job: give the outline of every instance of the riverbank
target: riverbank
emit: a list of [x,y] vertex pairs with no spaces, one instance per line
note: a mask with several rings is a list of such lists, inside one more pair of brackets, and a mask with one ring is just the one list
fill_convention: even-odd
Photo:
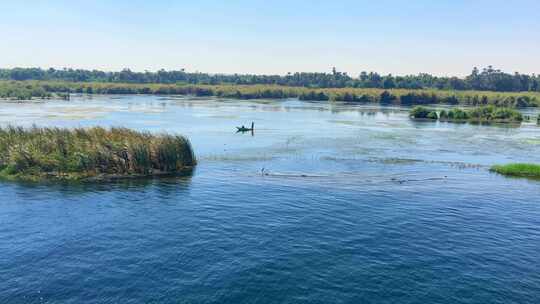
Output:
[[36,83],[32,82],[14,81],[0,81],[0,99],[9,100],[19,100],[17,101],[25,100],[40,99],[38,100],[56,99],[60,99],[69,100],[69,92],[54,92],[49,90],[41,84]]
[[106,129],[98,127],[86,129],[78,128],[74,129],[42,128],[35,127],[27,129],[16,127],[0,128],[0,178],[7,180],[38,181],[49,180],[100,180],[152,176],[171,175],[185,171],[196,165],[196,160],[190,143],[185,137],[167,134],[155,135],[123,128],[116,128]]
[[499,92],[477,91],[459,91],[428,89],[379,89],[357,88],[317,88],[295,87],[272,85],[199,85],[177,84],[147,84],[125,83],[85,82],[31,81],[0,81],[0,98],[11,95],[6,93],[22,89],[25,93],[20,96],[41,98],[50,94],[67,94],[72,93],[95,94],[140,94],[173,95],[213,96],[223,98],[248,99],[274,99],[295,98],[308,101],[333,101],[355,103],[372,103],[406,105],[417,105],[440,104],[475,106],[488,105],[503,107],[536,107],[540,105],[540,93],[534,92]]

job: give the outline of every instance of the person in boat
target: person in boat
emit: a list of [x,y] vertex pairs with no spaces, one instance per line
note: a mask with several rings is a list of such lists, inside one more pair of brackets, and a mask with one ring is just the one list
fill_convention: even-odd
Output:
[[254,131],[254,124],[253,121],[250,129],[245,127],[243,124],[241,127],[237,127],[238,131],[239,132]]
[[243,124],[240,128],[239,126],[238,129],[245,130],[254,130],[254,121],[253,123],[252,121],[251,128],[246,128]]

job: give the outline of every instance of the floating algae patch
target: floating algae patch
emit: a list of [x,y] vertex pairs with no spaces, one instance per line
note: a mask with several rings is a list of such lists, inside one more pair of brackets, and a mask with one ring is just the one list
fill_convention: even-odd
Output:
[[376,140],[391,141],[395,143],[396,144],[414,144],[417,142],[416,138],[408,134],[392,132],[376,132],[375,134],[371,134],[369,135],[370,139]]
[[53,108],[48,110],[49,113],[43,116],[50,119],[64,119],[71,120],[90,119],[94,119],[102,117],[113,111],[109,110],[102,107],[89,107],[85,108],[67,107],[61,108]]
[[362,159],[362,158],[331,157],[330,157],[323,157],[324,160],[339,161],[358,161],[363,162],[378,163],[386,165],[412,165],[420,163],[427,164],[440,164],[460,169],[465,169],[470,168],[477,169],[487,167],[484,165],[471,163],[452,161],[429,160],[415,159],[409,158],[389,157],[385,158],[371,157]]
[[33,181],[54,180],[101,180],[138,177],[172,175],[187,172],[197,164],[190,142],[182,136],[165,134],[155,135],[143,132],[139,132],[124,128],[115,128],[107,129],[96,127],[87,129],[33,128],[26,129],[19,127],[0,128],[0,178],[11,180]]
[[134,113],[151,114],[157,114],[164,113],[167,111],[162,107],[164,106],[159,107],[153,106],[147,107],[149,106],[129,106],[131,107],[122,110],[119,112],[127,112],[131,113],[136,112]]
[[534,138],[532,139],[526,139],[522,140],[523,143],[531,145],[540,145],[540,139]]
[[219,161],[228,162],[246,162],[265,161],[269,161],[273,160],[277,158],[276,156],[264,155],[244,155],[246,156],[238,155],[211,155],[207,156],[200,157],[200,161],[210,161],[221,162]]
[[417,159],[397,158],[370,158],[368,161],[372,162],[376,162],[384,164],[413,164],[423,162],[425,161]]
[[44,118],[49,119],[58,119],[73,120],[94,119],[100,118],[105,116],[105,114],[101,115],[100,116],[97,112],[92,114],[79,114],[81,115],[73,114],[68,115],[62,114],[49,114],[44,116]]
[[328,122],[336,124],[344,125],[349,126],[361,126],[365,125],[365,122],[360,121],[348,120],[329,120]]
[[369,137],[373,139],[390,140],[399,140],[403,138],[404,137],[399,134],[398,134],[391,132],[377,132],[379,133],[369,135],[371,136]]

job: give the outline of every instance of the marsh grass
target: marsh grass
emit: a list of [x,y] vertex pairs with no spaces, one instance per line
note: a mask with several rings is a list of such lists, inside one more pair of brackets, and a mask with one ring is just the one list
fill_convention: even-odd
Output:
[[498,173],[506,176],[523,177],[536,179],[540,179],[540,165],[535,164],[523,163],[512,163],[514,164],[499,165],[491,166],[490,171]]
[[0,177],[6,179],[36,181],[48,179],[74,180],[115,178],[174,174],[195,166],[196,160],[190,142],[182,136],[166,134],[155,135],[143,132],[139,132],[124,128],[115,128],[107,129],[99,127],[83,129],[41,128],[37,127],[27,128],[9,126],[0,129]]
[[47,99],[56,98],[65,99],[69,99],[69,95],[66,93],[58,93],[47,91],[47,89],[38,82],[14,81],[0,81],[0,99],[15,100]]
[[418,119],[427,119],[454,122],[488,123],[521,123],[523,120],[523,115],[517,110],[504,107],[496,107],[492,105],[484,106],[466,109],[454,108],[447,110],[442,110],[438,113],[434,110],[419,106],[414,107],[409,113],[411,118]]
[[33,88],[36,97],[54,94],[61,96],[70,93],[99,94],[141,94],[174,95],[213,96],[223,98],[248,99],[265,99],[296,98],[309,101],[332,101],[362,103],[373,103],[407,105],[418,105],[441,104],[476,106],[493,105],[499,107],[524,107],[540,105],[540,92],[501,92],[479,91],[462,91],[427,89],[386,89],[364,88],[315,88],[272,85],[235,85],[225,84],[219,85],[169,84],[154,84],[87,82],[48,81],[0,81],[0,97],[3,89],[6,93],[12,88]]

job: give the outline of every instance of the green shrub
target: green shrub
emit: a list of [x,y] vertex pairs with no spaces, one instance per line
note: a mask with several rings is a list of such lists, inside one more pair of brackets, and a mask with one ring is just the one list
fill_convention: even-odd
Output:
[[397,99],[396,96],[385,90],[385,91],[382,92],[380,96],[380,103],[384,104],[391,103]]
[[433,111],[429,109],[422,106],[415,106],[409,113],[411,118],[420,119],[427,119],[429,114]]
[[484,106],[468,110],[469,120],[473,121],[484,122],[521,122],[523,119],[522,114],[518,111],[508,108],[504,108],[492,106]]
[[458,121],[463,120],[467,120],[469,117],[468,113],[458,108],[454,108],[448,111],[448,120],[456,120]]
[[444,120],[448,119],[448,112],[445,110],[441,110],[439,114],[439,118],[442,120]]
[[437,120],[438,118],[437,112],[435,111],[431,111],[427,114],[426,118],[428,119]]
[[424,119],[437,120],[438,118],[437,112],[434,110],[426,108],[422,106],[415,106],[410,112],[410,117],[416,119]]

